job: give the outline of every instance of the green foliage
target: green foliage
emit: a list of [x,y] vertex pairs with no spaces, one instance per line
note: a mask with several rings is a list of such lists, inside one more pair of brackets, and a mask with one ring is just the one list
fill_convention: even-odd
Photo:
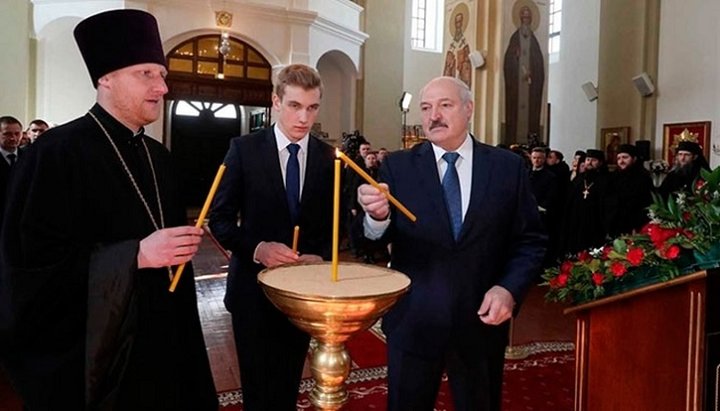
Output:
[[709,268],[707,262],[699,265],[699,257],[706,253],[720,249],[720,166],[713,171],[703,170],[694,183],[690,193],[680,192],[674,193],[666,200],[653,193],[653,204],[647,208],[651,221],[638,233],[619,236],[601,248],[583,251],[563,261],[559,266],[546,269],[542,277],[549,288],[545,298],[550,301],[577,303],[593,300],[622,290],[629,286],[658,281],[667,281],[697,267]]

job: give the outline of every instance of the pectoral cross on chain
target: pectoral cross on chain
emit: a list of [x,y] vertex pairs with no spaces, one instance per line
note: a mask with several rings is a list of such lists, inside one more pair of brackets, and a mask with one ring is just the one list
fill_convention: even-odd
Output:
[[584,187],[583,195],[583,199],[585,200],[587,199],[589,194],[590,194],[590,189],[594,184],[594,182],[588,185],[587,182],[588,181],[583,181]]

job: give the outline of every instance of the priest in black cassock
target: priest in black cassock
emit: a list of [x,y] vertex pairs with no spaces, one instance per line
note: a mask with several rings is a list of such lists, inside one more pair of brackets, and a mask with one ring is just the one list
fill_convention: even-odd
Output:
[[97,103],[84,116],[47,132],[51,137],[38,140],[20,161],[10,183],[4,230],[0,244],[0,325],[3,365],[28,410],[217,410],[217,401],[199,320],[192,269],[189,265],[174,294],[169,292],[171,267],[189,261],[196,252],[203,231],[187,225],[168,151],[159,142],[145,135],[143,127],[158,118],[167,88],[165,83],[166,63],[156,21],[150,14],[137,10],[115,10],[88,17],[76,26],[75,37],[97,91]]
[[567,195],[567,199],[563,215],[562,230],[560,241],[560,256],[570,253],[574,253],[592,247],[598,247],[603,245],[606,239],[605,211],[605,198],[609,181],[604,152],[596,149],[587,149],[585,164],[585,171],[577,176],[572,182]]
[[701,169],[710,170],[709,165],[703,154],[701,146],[697,143],[689,141],[680,141],[677,147],[675,165],[665,178],[658,190],[662,197],[667,199],[671,193],[682,191],[688,193],[692,192],[692,184],[699,174]]
[[607,231],[610,237],[614,238],[620,235],[638,231],[649,221],[647,208],[652,202],[652,194],[654,187],[650,176],[643,166],[642,160],[638,158],[637,148],[631,144],[622,144],[618,148],[616,158],[617,170],[610,175],[610,181],[606,203],[606,217]]

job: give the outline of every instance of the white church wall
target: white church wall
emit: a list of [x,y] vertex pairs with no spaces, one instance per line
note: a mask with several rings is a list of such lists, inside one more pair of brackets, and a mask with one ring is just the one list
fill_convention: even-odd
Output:
[[359,30],[359,16],[362,11],[362,7],[349,0],[307,0],[307,6],[308,10],[316,11],[321,16],[341,26],[355,30]]
[[28,16],[29,8],[26,0],[4,0],[0,5],[0,45],[3,51],[3,56],[0,60],[0,72],[2,76],[0,84],[0,115],[11,115],[18,118],[24,125],[33,119],[26,118],[32,114],[28,112],[30,97],[30,72],[31,68],[30,51],[30,37],[26,34],[30,32],[31,23]]
[[[660,158],[663,145],[663,124],[670,123],[700,121],[711,121],[711,144],[720,144],[720,41],[720,32],[716,23],[720,18],[720,2],[703,0],[663,0],[661,10],[659,60],[656,92],[658,97],[656,128],[656,133],[654,142],[655,158]],[[713,154],[711,148],[709,161],[712,167],[720,165],[720,157]]]
[[[420,90],[430,79],[442,75],[443,55],[441,51],[436,52],[428,51],[420,51],[412,49],[411,45],[411,29],[410,24],[405,24],[404,45],[404,63],[403,90],[411,93],[413,97],[406,121],[408,125],[421,123],[421,119],[419,107]],[[405,21],[410,21],[412,14],[412,0],[406,0]],[[401,119],[401,112],[398,105],[401,94],[395,97],[397,117]],[[449,36],[448,28],[444,28],[443,36]],[[400,141],[399,136],[396,143],[399,147]]]
[[80,21],[80,17],[70,16],[54,20],[45,25],[38,34],[37,55],[37,88],[36,109],[39,117],[56,124],[62,124],[82,115],[94,104],[96,93],[89,74],[77,47],[72,33],[74,28]]
[[562,18],[561,45],[558,62],[550,64],[549,79],[548,100],[551,104],[550,145],[564,154],[569,165],[575,150],[595,147],[597,122],[596,102],[589,102],[581,88],[582,83],[591,81],[597,86],[598,71],[599,24],[600,20],[600,0],[588,0],[584,1],[563,1]]
[[[373,34],[367,40],[364,54],[363,87],[363,122],[361,131],[374,147],[385,147],[391,150],[400,148],[402,122],[398,102],[404,87],[403,80],[405,69],[404,57],[405,3],[398,1],[386,2],[368,1],[366,8],[366,31]],[[397,24],[388,24],[389,21],[398,22]]]
[[332,143],[340,143],[342,136],[342,132],[351,132],[355,129],[354,116],[355,109],[354,98],[356,86],[356,72],[348,56],[338,51],[331,51],[320,58],[317,64],[317,68],[322,78],[324,88],[320,112],[317,121],[322,125],[322,131],[328,133],[328,137],[332,139]]

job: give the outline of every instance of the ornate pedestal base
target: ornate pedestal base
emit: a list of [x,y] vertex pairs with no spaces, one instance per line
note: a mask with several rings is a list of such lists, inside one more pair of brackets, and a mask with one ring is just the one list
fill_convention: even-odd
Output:
[[353,334],[367,329],[397,301],[409,289],[410,281],[405,275],[389,269],[368,265],[344,263],[339,266],[339,279],[336,283],[330,280],[330,263],[291,265],[264,270],[258,276],[258,280],[269,299],[298,327],[312,336],[319,343],[311,359],[311,369],[316,385],[310,396],[313,405],[320,410],[339,410],[348,400],[345,382],[349,374],[351,361],[343,343]]

